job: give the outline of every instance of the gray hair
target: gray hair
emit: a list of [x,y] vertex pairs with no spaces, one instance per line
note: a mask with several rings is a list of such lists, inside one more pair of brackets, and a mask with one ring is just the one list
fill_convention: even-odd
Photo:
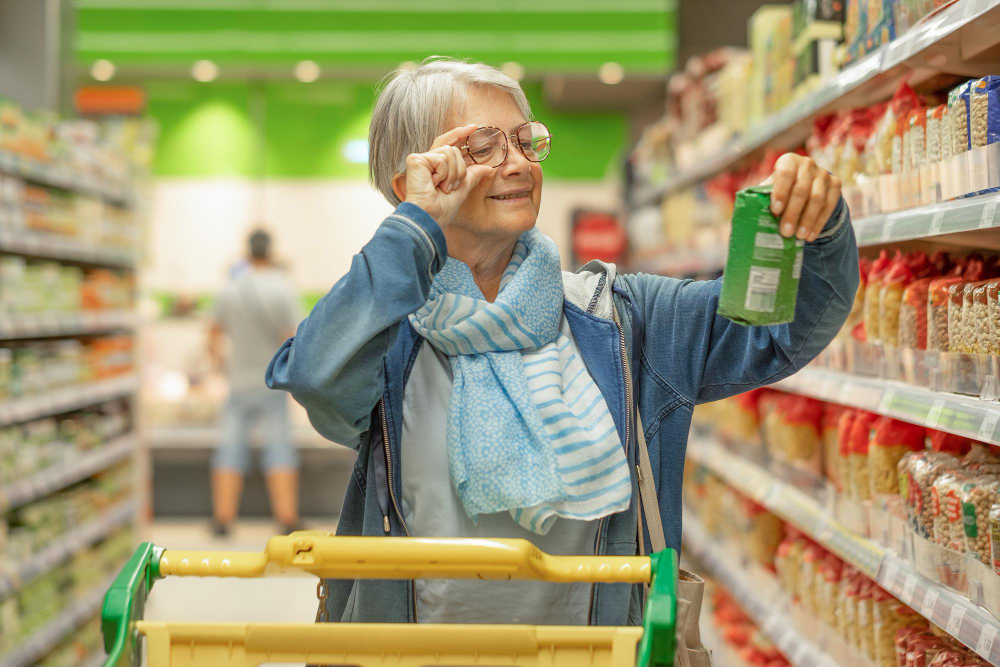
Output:
[[463,103],[468,87],[477,85],[500,90],[508,94],[528,121],[532,118],[530,106],[518,82],[500,70],[483,63],[433,56],[414,67],[399,68],[387,77],[374,106],[369,133],[369,181],[394,207],[400,203],[392,187],[393,176],[405,172],[407,155],[428,151],[435,139],[449,129],[444,127],[448,114]]

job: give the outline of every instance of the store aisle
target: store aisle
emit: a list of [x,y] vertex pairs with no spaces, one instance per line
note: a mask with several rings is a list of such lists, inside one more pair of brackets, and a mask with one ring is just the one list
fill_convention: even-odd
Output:
[[[312,577],[290,578],[274,578],[251,580],[239,579],[171,577],[155,583],[144,617],[149,620],[259,622],[314,622],[316,609],[316,579]],[[274,523],[269,521],[239,523],[227,539],[216,539],[209,530],[207,522],[158,521],[152,525],[151,539],[155,544],[174,549],[253,551],[262,550],[268,538],[274,534]]]

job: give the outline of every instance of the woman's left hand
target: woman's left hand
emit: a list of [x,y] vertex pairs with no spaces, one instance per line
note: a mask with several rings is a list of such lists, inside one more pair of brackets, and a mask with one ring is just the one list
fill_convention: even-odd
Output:
[[780,219],[780,233],[786,237],[795,236],[798,240],[813,241],[818,237],[837,205],[841,196],[841,183],[839,179],[817,165],[812,158],[787,152],[777,160],[774,172],[763,184],[773,184],[771,199],[771,212]]

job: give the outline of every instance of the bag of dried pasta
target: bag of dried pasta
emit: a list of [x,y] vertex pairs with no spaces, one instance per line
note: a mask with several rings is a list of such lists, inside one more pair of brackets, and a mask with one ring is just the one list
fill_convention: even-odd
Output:
[[988,287],[991,281],[986,280],[971,284],[966,288],[965,301],[963,308],[963,315],[969,351],[974,354],[989,354],[991,349],[989,307],[987,297]]
[[749,498],[742,497],[743,509],[747,522],[748,531],[746,537],[748,555],[760,565],[768,569],[774,569],[775,555],[782,538],[782,532],[783,524],[780,518],[769,511],[763,506]]
[[934,278],[921,278],[908,285],[903,292],[899,316],[899,324],[898,343],[901,348],[920,350],[927,350],[927,309],[929,288]]
[[719,425],[720,431],[724,437],[735,443],[742,444],[756,444],[760,439],[759,402],[763,390],[758,389],[743,393],[732,398],[727,404],[729,408],[726,418]]
[[801,603],[804,608],[815,616],[819,616],[819,592],[817,588],[818,573],[826,554],[825,549],[817,544],[809,543],[804,551],[803,564],[799,581]]
[[858,611],[858,599],[860,588],[865,577],[860,571],[853,568],[842,585],[840,598],[838,627],[842,638],[851,646],[856,649],[860,648],[857,619]]
[[773,427],[772,436],[772,453],[788,464],[807,471],[817,477],[822,477],[822,447],[820,431],[823,409],[823,404],[815,399],[796,395],[785,395],[779,402],[777,409],[778,418]]
[[842,492],[847,497],[852,497],[854,485],[850,463],[850,438],[851,430],[857,411],[850,408],[844,408],[838,419],[838,471]]
[[899,329],[900,313],[904,290],[914,279],[914,275],[904,259],[901,255],[892,264],[884,276],[879,295],[879,335],[883,344],[895,346],[899,344]]
[[964,521],[962,511],[962,486],[974,476],[961,470],[954,470],[941,475],[932,486],[932,519],[933,523],[932,538],[935,543],[960,553],[965,551]]
[[864,309],[863,317],[867,341],[874,342],[881,340],[879,316],[880,312],[879,299],[883,281],[894,260],[900,256],[898,250],[894,255],[890,255],[888,250],[883,249],[877,258],[872,263],[865,286]]
[[874,660],[875,653],[874,614],[873,597],[874,591],[877,587],[876,583],[867,577],[863,577],[858,594],[858,609],[856,618],[857,622],[858,650],[869,658]]
[[823,409],[823,415],[821,427],[822,431],[821,436],[823,444],[824,458],[823,456],[824,470],[826,476],[837,492],[843,492],[840,477],[839,438],[838,424],[841,415],[846,408],[836,404],[826,403]]
[[898,463],[906,453],[919,451],[925,448],[926,428],[887,417],[879,417],[874,426],[874,430],[869,446],[869,470],[870,488],[872,496],[886,496],[895,495],[899,490]]
[[873,655],[869,656],[879,666],[896,667],[896,641],[900,628],[913,626],[900,625],[906,622],[910,617],[898,615],[897,609],[900,604],[895,598],[884,589],[876,585],[872,590],[873,623],[870,631],[873,636]]
[[970,454],[972,450],[973,441],[969,438],[959,435],[927,428],[930,448],[933,452],[945,453],[955,457],[964,457]]
[[958,468],[960,462],[956,456],[949,453],[933,452],[917,452],[909,460],[910,465],[909,476],[910,487],[909,492],[910,504],[908,513],[911,519],[911,525],[918,535],[926,539],[933,539],[934,519],[933,485],[941,476]]
[[960,277],[952,276],[933,280],[928,287],[927,328],[927,349],[940,352],[948,352],[950,347],[949,336],[949,290],[953,285],[963,282]]
[[858,410],[852,422],[849,436],[849,465],[852,488],[851,497],[860,501],[868,500],[870,496],[869,463],[869,446],[872,428],[879,416],[865,411]]
[[863,257],[859,258],[859,283],[855,295],[851,310],[837,337],[846,339],[850,335],[860,342],[864,342],[866,337],[864,326],[864,303],[867,281],[872,262],[868,258]]
[[962,486],[962,512],[964,521],[966,552],[976,557],[985,565],[991,565],[991,541],[989,515],[992,507],[1000,502],[1000,479],[992,475],[985,475],[965,482]]
[[985,353],[1000,356],[1000,279],[991,279],[987,285],[986,292],[988,323],[988,343]]

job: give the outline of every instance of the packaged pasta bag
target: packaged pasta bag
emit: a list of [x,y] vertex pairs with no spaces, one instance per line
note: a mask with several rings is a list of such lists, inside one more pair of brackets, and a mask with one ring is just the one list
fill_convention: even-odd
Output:
[[879,659],[876,660],[876,664],[880,667],[884,664],[887,667],[906,667],[907,644],[910,636],[925,631],[925,628],[904,625],[896,631],[895,642],[895,662],[890,662]]
[[837,492],[843,492],[840,476],[839,435],[838,426],[840,417],[845,408],[837,404],[825,403],[823,409],[823,414],[821,427],[822,431],[821,435],[824,455],[823,459],[825,475]]
[[989,515],[992,507],[1000,502],[1000,479],[992,475],[985,475],[965,482],[962,486],[962,511],[964,523],[966,552],[976,557],[985,565],[991,565],[991,539],[989,521]]
[[851,311],[841,330],[841,337],[852,336],[859,342],[865,342],[867,338],[864,325],[864,305],[868,275],[871,269],[872,261],[862,256],[859,260],[859,284],[855,296]]
[[895,495],[899,490],[898,464],[906,453],[924,450],[927,430],[923,427],[886,417],[879,417],[874,425],[874,430],[869,446],[869,470],[870,488],[872,496],[886,496]]
[[946,648],[937,654],[927,665],[927,667],[961,667],[965,663],[966,652],[959,649],[951,648]]
[[914,274],[904,256],[897,256],[883,278],[879,296],[879,326],[880,338],[883,344],[895,346],[899,344],[899,331],[900,313],[904,290],[914,279]]
[[758,417],[760,424],[761,432],[767,451],[780,458],[780,454],[776,454],[773,443],[774,437],[774,429],[779,417],[778,406],[785,394],[780,392],[764,389],[761,393],[758,399]]
[[946,160],[952,157],[953,151],[952,128],[950,110],[946,102],[941,105],[941,120],[938,130],[940,138],[940,160]]
[[964,296],[966,285],[970,285],[969,281],[963,280],[952,284],[948,288],[948,332],[949,344],[948,351],[955,353],[962,353],[967,352],[963,316]]
[[865,146],[874,129],[873,117],[870,109],[855,109],[850,112],[849,119],[845,134],[839,168],[836,174],[845,186],[856,186],[859,178],[865,173],[864,156]]
[[875,653],[874,612],[873,597],[877,584],[867,577],[863,577],[859,588],[857,604],[858,608],[856,619],[857,623],[856,633],[858,637],[858,650],[870,659],[874,659]]
[[775,558],[778,547],[781,542],[783,525],[782,520],[769,511],[763,506],[749,498],[742,497],[743,508],[747,522],[746,544],[748,553],[758,564],[767,569],[774,569]]
[[866,334],[866,340],[870,342],[881,341],[879,319],[879,297],[883,281],[894,260],[899,256],[898,250],[891,256],[888,250],[883,249],[872,263],[865,286],[864,309],[863,317]]
[[871,430],[879,416],[865,411],[858,410],[852,423],[848,443],[850,476],[852,485],[851,497],[860,501],[868,500],[870,496],[869,466],[868,461]]
[[904,78],[897,88],[885,112],[880,129],[889,135],[878,142],[878,150],[883,151],[886,147],[884,142],[888,139],[888,152],[882,155],[889,160],[883,163],[885,167],[883,173],[889,173],[898,174],[903,172],[903,138],[910,112],[920,104],[919,98]]
[[959,435],[927,428],[930,448],[933,452],[945,453],[953,457],[966,457],[972,450],[973,441],[969,438]]
[[872,625],[869,629],[873,636],[873,655],[869,656],[878,666],[885,665],[892,667],[896,666],[896,639],[900,629],[908,626],[900,625],[906,618],[898,615],[895,610],[900,603],[890,594],[879,586],[875,585],[872,590],[872,602],[873,612]]
[[[857,569],[845,563],[843,569],[836,607],[837,624],[835,628],[838,635],[846,642],[850,643],[850,637],[853,633],[855,622],[857,593],[864,575]],[[849,594],[853,595],[852,599],[854,608],[849,611],[847,607]],[[849,626],[853,628],[851,632],[847,631]]]
[[929,288],[934,278],[921,278],[908,285],[903,292],[899,315],[899,323],[898,342],[900,347],[909,349],[922,350],[927,350],[927,312]]
[[802,605],[807,611],[815,616],[819,616],[819,592],[816,585],[818,572],[826,555],[825,549],[817,544],[809,542],[804,551],[802,569],[799,581],[800,591],[800,600]]
[[729,408],[726,418],[719,425],[719,430],[724,437],[736,443],[756,443],[760,439],[759,404],[761,395],[764,390],[757,389],[737,395],[728,404]]
[[838,419],[838,471],[842,492],[848,497],[852,497],[854,485],[850,463],[850,435],[857,411],[850,408],[844,408]]
[[835,554],[827,554],[821,569],[822,586],[819,604],[821,613],[821,619],[832,629],[837,628],[838,620],[838,603],[843,579],[844,563]]
[[772,433],[774,448],[771,453],[780,452],[780,458],[786,463],[807,471],[817,477],[822,476],[822,447],[820,429],[822,419],[823,405],[820,401],[802,396],[789,394],[782,397],[777,408],[778,418]]
[[928,164],[936,163],[942,159],[941,148],[941,129],[944,113],[947,107],[944,103],[927,109],[925,122],[926,132],[926,152],[925,157]]
[[987,295],[989,286],[991,281],[987,280],[971,284],[971,288],[967,287],[966,301],[963,306],[963,312],[966,334],[969,338],[968,346],[972,354],[990,354],[991,342],[989,308]]
[[941,475],[934,483],[932,487],[933,541],[937,544],[960,553],[965,553],[964,520],[962,510],[962,486],[974,476],[962,470],[954,470]]
[[969,151],[970,146],[969,109],[972,81],[966,81],[950,91],[948,97],[949,113],[952,131],[952,153],[956,155]]
[[944,638],[933,634],[925,636],[913,635],[907,649],[907,667],[927,667],[927,664],[931,661],[941,652],[951,648],[950,642]]
[[1000,577],[1000,504],[996,504],[990,510],[989,516],[991,567],[996,574]]
[[905,141],[905,146],[907,151],[906,170],[918,169],[926,164],[926,141],[927,109],[922,106],[918,106],[910,111],[908,118],[908,136]]
[[950,350],[949,331],[949,292],[952,286],[962,282],[962,277],[947,277],[933,280],[928,287],[927,326],[927,349],[940,352],[946,352]]
[[977,148],[1000,141],[1000,76],[990,75],[977,80],[971,87],[969,102],[969,127],[971,147]]
[[958,468],[960,463],[958,457],[949,453],[933,452],[917,452],[910,460],[910,482],[909,494],[913,520],[912,525],[917,534],[926,539],[933,539],[935,503],[932,488],[939,477]]

